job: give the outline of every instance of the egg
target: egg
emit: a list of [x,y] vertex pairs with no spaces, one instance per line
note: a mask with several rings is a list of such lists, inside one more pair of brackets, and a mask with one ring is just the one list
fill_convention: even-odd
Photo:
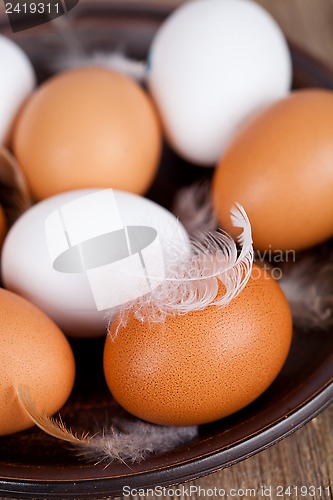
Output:
[[250,403],[263,393],[278,375],[285,361],[290,348],[292,333],[291,313],[286,299],[279,286],[264,269],[254,266],[251,278],[244,290],[225,308],[211,306],[203,310],[180,316],[169,316],[164,323],[141,322],[131,315],[125,326],[114,321],[107,337],[104,352],[104,373],[110,391],[120,405],[137,417],[162,425],[197,425],[217,420],[239,410]]
[[35,404],[39,411],[51,415],[58,411],[66,401],[70,394],[74,383],[75,373],[75,362],[71,348],[66,338],[56,325],[43,313],[33,305],[24,299],[4,289],[0,289],[0,312],[1,316],[0,329],[0,363],[1,367],[0,390],[0,435],[4,435],[17,432],[28,428],[34,425],[32,421],[19,403],[16,392],[19,387],[27,387]]
[[41,200],[56,194],[75,189],[109,187],[141,194],[146,192],[153,180],[159,163],[161,150],[161,130],[155,107],[145,91],[136,83],[124,75],[108,69],[93,67],[85,67],[58,74],[41,85],[26,103],[17,121],[12,137],[13,150],[26,176],[35,200]]
[[0,70],[1,74],[0,87],[0,144],[4,144],[8,141],[11,129],[16,115],[22,104],[35,87],[36,80],[33,68],[28,58],[20,47],[8,38],[0,34]]
[[313,89],[298,91],[264,110],[242,127],[219,162],[213,181],[213,203],[217,217],[221,225],[232,232],[228,217],[230,208],[236,201],[243,205],[249,217],[252,226],[254,246],[260,250],[301,250],[320,243],[333,236],[333,200],[332,196],[333,176],[333,145],[332,141],[333,121],[333,93],[326,90]]
[[138,195],[110,189],[105,190],[92,189],[72,191],[60,194],[37,203],[23,214],[11,228],[4,243],[2,257],[2,277],[5,287],[28,299],[49,315],[67,335],[91,337],[105,334],[108,321],[112,318],[112,309],[151,291],[163,280],[169,253],[175,263],[190,247],[189,239],[184,228],[172,214],[157,204]]
[[152,42],[149,55],[147,77],[148,87],[158,107],[168,141],[177,152],[187,160],[200,165],[212,165],[216,163],[227,144],[241,123],[254,112],[266,105],[285,96],[289,92],[291,81],[291,59],[284,35],[270,14],[254,2],[246,0],[197,0],[184,3],[169,16],[157,32]]

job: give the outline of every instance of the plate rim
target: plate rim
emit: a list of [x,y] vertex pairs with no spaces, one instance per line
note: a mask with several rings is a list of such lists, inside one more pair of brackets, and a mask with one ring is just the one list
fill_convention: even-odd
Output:
[[[5,494],[10,498],[13,494],[20,495],[11,498],[30,499],[32,494],[52,499],[79,499],[78,495],[84,495],[84,498],[91,498],[95,500],[107,496],[122,496],[124,485],[137,490],[158,487],[165,487],[189,481],[231,466],[272,446],[293,433],[305,425],[333,402],[333,376],[332,381],[327,383],[325,388],[318,391],[316,395],[307,401],[285,418],[282,415],[278,422],[274,422],[262,431],[257,431],[251,438],[242,440],[226,450],[214,451],[186,460],[182,463],[176,463],[162,469],[158,469],[136,473],[128,476],[124,475],[103,478],[70,480],[17,480],[13,479],[7,480],[0,476],[0,493]],[[221,456],[230,451],[230,459],[225,462],[221,461]],[[272,440],[272,429],[275,433]]]
[[[30,499],[36,495],[53,499],[77,499],[82,496],[95,499],[107,496],[117,496],[122,495],[124,485],[139,489],[153,488],[157,486],[168,486],[189,481],[217,471],[223,469],[249,457],[275,444],[305,425],[333,402],[333,375],[321,385],[313,395],[291,410],[287,415],[283,415],[264,428],[259,430],[226,449],[216,449],[161,468],[157,468],[128,475],[122,475],[99,478],[84,478],[73,481],[65,479],[58,480],[54,479],[18,479],[6,477],[0,473],[0,494],[4,494],[9,498],[25,498]],[[97,1],[92,5],[79,5],[79,17],[90,16],[93,12],[96,16],[98,10],[103,13],[103,9],[115,15],[133,15],[153,17],[161,20],[168,15],[175,6],[129,3],[123,4],[119,1],[108,5],[103,2]],[[309,74],[315,69],[314,85],[333,89],[333,72],[322,63],[302,49],[289,42],[292,52],[293,62],[297,64],[298,71]],[[224,454],[228,456],[227,460],[221,459]],[[333,360],[333,352],[329,358]],[[0,31],[2,26],[0,18]]]

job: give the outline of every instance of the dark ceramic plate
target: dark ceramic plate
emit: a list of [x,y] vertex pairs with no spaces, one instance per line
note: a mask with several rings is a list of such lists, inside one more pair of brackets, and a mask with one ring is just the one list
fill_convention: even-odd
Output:
[[[185,446],[159,456],[152,456],[141,464],[127,465],[116,462],[106,469],[103,465],[89,465],[80,460],[62,443],[34,429],[0,439],[0,495],[17,498],[95,498],[121,495],[124,485],[137,488],[174,484],[212,472],[237,462],[275,443],[307,422],[333,401],[333,336],[319,331],[295,332],[291,352],[283,370],[273,384],[259,399],[242,411],[228,418],[200,428],[199,438]],[[129,54],[135,57],[144,57],[153,34],[170,9],[160,7],[128,6],[91,2],[91,6],[76,7],[73,23],[87,50],[98,47],[111,48],[118,46],[125,47]],[[105,418],[105,412],[113,406],[104,382],[101,367],[103,339],[72,341],[77,360],[78,370],[77,383],[70,399],[62,411],[63,419],[76,429],[89,428],[92,418]],[[203,175],[209,175],[206,170],[189,166],[165,148],[161,171],[148,196],[169,208],[175,191]],[[22,45],[32,58],[41,81],[49,74],[48,63],[62,46],[59,35],[49,36],[53,29],[50,24],[12,35]],[[294,66],[294,87],[315,86],[333,88],[333,75],[322,66],[302,52],[292,47]],[[10,36],[8,21],[2,18],[1,31]]]

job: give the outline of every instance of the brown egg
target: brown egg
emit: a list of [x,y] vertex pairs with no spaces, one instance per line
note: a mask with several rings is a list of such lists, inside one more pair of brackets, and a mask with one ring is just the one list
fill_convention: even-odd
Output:
[[72,389],[75,375],[75,363],[71,348],[66,338],[56,325],[43,313],[33,305],[24,299],[4,289],[0,289],[0,312],[1,316],[0,329],[0,373],[0,435],[10,434],[30,427],[34,425],[21,406],[16,395],[16,388],[23,385],[29,389],[32,399],[39,411],[45,411],[46,415],[51,415],[60,409],[67,399]]
[[252,225],[254,246],[258,249],[286,250],[290,249],[299,250],[315,245],[333,236],[333,92],[324,90],[301,90],[293,93],[288,97],[276,103],[259,114],[240,130],[219,162],[213,182],[213,192],[215,212],[221,225],[230,230],[229,219],[230,207],[238,202],[244,206]]
[[[254,267],[252,276],[244,291],[225,308],[209,307],[202,311],[193,312],[183,316],[170,317],[163,323],[140,322],[131,315],[126,327],[119,326],[116,318],[111,327],[111,335],[107,337],[104,354],[104,370],[107,383],[115,399],[127,410],[136,416],[154,423],[169,425],[194,425],[210,422],[228,415],[244,407],[258,397],[273,381],[283,366],[290,347],[292,332],[291,313],[285,297],[279,286],[264,270]],[[112,340],[118,326],[116,339]]]
[[145,193],[153,181],[160,158],[161,146],[161,128],[152,101],[140,86],[124,75],[107,69],[90,67],[68,71],[51,78],[32,94],[21,112],[14,129],[12,141],[15,154],[26,176],[34,198],[39,200],[64,191],[81,188],[108,187],[140,194]]

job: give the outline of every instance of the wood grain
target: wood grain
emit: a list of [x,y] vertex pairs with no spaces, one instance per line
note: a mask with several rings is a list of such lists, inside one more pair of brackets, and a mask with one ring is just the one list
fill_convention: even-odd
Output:
[[[287,438],[275,445],[242,462],[221,471],[182,485],[188,492],[191,485],[206,490],[212,489],[223,490],[230,496],[218,495],[214,498],[231,498],[232,489],[241,489],[234,498],[240,499],[255,498],[287,498],[291,499],[310,498],[311,490],[303,490],[303,497],[301,490],[291,489],[289,497],[286,493],[278,497],[278,486],[285,488],[297,486],[316,487],[315,494],[312,498],[321,499],[333,499],[333,404],[316,418]],[[333,70],[333,0],[255,0],[268,10],[278,22],[289,39],[322,61]],[[176,6],[183,2],[177,0],[158,0],[158,2]],[[204,493],[196,493],[192,490],[191,499],[205,498]],[[167,494],[164,498],[171,500],[176,497]],[[271,491],[262,491],[263,487],[272,487]],[[186,491],[179,498],[186,498]],[[266,496],[262,493],[271,493]]]
[[274,17],[280,25],[288,38],[333,68],[333,0],[264,0],[255,0],[268,10]]
[[[312,498],[333,499],[333,404],[316,418],[287,438],[268,449],[242,462],[223,470],[183,485],[185,492],[176,498],[189,498],[186,493],[191,486],[200,487],[207,491],[211,489],[224,490],[229,496],[219,494],[211,498],[232,498],[242,499],[253,498],[287,498],[292,499],[311,498],[311,494],[305,495],[292,489],[290,495],[277,496],[277,487],[317,487],[316,493]],[[290,39],[324,62],[333,69],[333,0],[256,0],[270,11]],[[175,6],[182,2],[177,0],[154,0],[156,2]],[[202,490],[200,494],[192,491],[191,499],[208,498]],[[262,487],[272,488],[271,492],[263,492]],[[166,495],[162,498],[175,499],[175,495]],[[129,3],[136,3],[140,0],[129,0]],[[148,498],[157,498],[155,494]],[[322,494],[318,491],[321,486]],[[330,491],[324,489],[330,487]],[[232,490],[244,490],[237,492]]]
[[[333,68],[333,0],[253,0],[268,10],[280,25],[285,33],[291,41],[302,47],[328,65]],[[150,4],[156,3],[175,7],[187,1],[188,0],[121,0],[121,3],[135,4],[139,3]],[[91,0],[80,0],[82,4]],[[104,0],[110,2],[117,0]]]
[[[240,490],[235,498],[278,498],[279,486],[285,489],[289,487],[313,486],[318,490],[315,498],[332,499],[333,495],[332,473],[333,469],[333,438],[332,434],[333,424],[333,407],[331,407],[291,436],[266,450],[238,464],[206,477],[187,483],[186,487],[195,486],[200,487],[206,490],[210,489],[225,490],[226,494],[218,498],[230,498],[233,489]],[[320,498],[319,487],[325,488],[330,487],[330,494],[326,490]],[[263,489],[272,488],[270,496],[263,495]],[[196,499],[204,497],[195,492],[190,498]],[[285,494],[280,498],[302,498],[294,494],[289,497]],[[171,495],[164,497],[171,500]],[[256,497],[252,492],[256,491]],[[304,498],[310,498],[309,494]]]
[[[243,499],[253,498],[262,499],[292,499],[311,498],[328,500],[333,498],[333,406],[331,406],[306,425],[284,440],[244,461],[223,470],[202,478],[171,488],[163,498],[169,500],[190,498],[194,500],[208,498],[209,490],[216,489],[217,495],[212,497],[224,499],[230,498]],[[156,494],[150,493],[147,498],[158,498]],[[291,494],[283,494],[282,490],[286,491],[289,486]],[[139,498],[133,496],[125,498]],[[207,492],[206,498],[203,492]],[[177,488],[180,490],[178,495]],[[316,494],[311,495],[312,491]]]

